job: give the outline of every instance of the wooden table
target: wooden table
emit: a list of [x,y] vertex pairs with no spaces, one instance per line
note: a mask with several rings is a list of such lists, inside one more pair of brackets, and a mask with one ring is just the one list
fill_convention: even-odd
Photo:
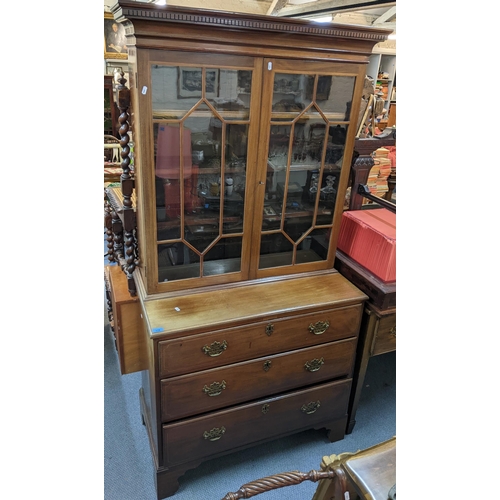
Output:
[[357,408],[361,394],[370,357],[394,351],[396,350],[396,283],[386,283],[382,281],[341,251],[337,251],[334,267],[345,277],[367,295],[369,299],[365,304],[357,350],[349,409],[349,415],[346,433],[351,433],[354,427]]

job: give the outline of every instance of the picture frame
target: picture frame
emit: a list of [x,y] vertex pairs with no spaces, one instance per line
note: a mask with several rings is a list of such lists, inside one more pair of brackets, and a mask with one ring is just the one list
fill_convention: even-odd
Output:
[[109,12],[104,12],[104,59],[111,59],[128,60],[128,50],[126,44],[125,30],[122,24],[115,21],[113,15]]
[[[318,79],[316,98],[317,101],[323,101],[329,99],[332,82],[332,76],[328,75],[320,75]],[[309,77],[307,81],[306,94],[306,98],[311,99],[313,95],[313,89],[314,79]]]
[[[202,94],[202,72],[201,68],[178,67],[178,98],[199,98]],[[206,68],[206,98],[211,98],[218,97],[219,89],[219,69],[210,69]]]

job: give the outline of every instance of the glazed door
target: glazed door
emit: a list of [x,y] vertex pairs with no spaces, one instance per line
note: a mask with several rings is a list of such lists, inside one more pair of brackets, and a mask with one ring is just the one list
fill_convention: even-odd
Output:
[[251,223],[253,215],[250,196],[256,162],[256,142],[258,131],[261,77],[254,58],[213,55],[150,51],[156,55],[149,62],[151,81],[151,132],[154,173],[154,206],[156,253],[158,290],[181,289],[248,279]]
[[362,65],[276,60],[265,60],[263,74],[263,106],[260,138],[258,184],[260,188],[257,193],[252,253],[252,274],[259,278],[280,274],[327,269],[333,266],[336,241],[348,178],[365,69]]

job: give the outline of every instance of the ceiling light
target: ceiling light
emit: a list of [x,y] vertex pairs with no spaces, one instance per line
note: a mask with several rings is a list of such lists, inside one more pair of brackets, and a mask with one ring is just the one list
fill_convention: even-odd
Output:
[[326,16],[313,18],[311,18],[312,21],[321,23],[326,22],[332,22],[332,15],[330,15]]

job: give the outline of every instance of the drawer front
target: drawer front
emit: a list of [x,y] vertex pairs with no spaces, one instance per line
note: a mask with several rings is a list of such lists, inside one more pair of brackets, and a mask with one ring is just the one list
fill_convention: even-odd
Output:
[[164,465],[171,466],[195,460],[269,438],[308,428],[318,427],[323,423],[331,423],[340,418],[346,418],[347,408],[351,384],[351,379],[321,385],[312,389],[297,391],[275,398],[268,398],[249,404],[172,424],[164,425],[162,429]]
[[167,341],[159,341],[159,354],[160,378],[191,373],[254,358],[278,353],[352,337],[358,334],[362,311],[362,305],[353,306],[273,321],[263,322],[238,328],[234,328]]
[[300,350],[289,353],[270,356],[217,369],[161,380],[161,407],[162,423],[198,414],[293,389],[344,376],[350,376],[354,359],[357,339],[353,338]]
[[396,350],[396,314],[393,314],[381,317],[378,321],[374,338],[374,343],[372,351],[372,355],[377,355]]

